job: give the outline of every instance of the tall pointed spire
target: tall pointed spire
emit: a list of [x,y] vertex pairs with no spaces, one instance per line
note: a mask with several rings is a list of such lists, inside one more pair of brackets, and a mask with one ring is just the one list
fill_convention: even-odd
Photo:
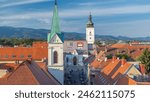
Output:
[[94,23],[92,22],[92,18],[91,11],[88,19],[87,27],[94,27]]
[[57,0],[55,0],[55,5],[57,5]]
[[51,32],[48,36],[48,42],[50,42],[50,41],[53,37],[56,33],[60,38],[62,41],[61,37],[62,39],[62,35],[60,29],[59,20],[58,11],[57,0],[55,0],[54,11],[53,12],[53,16],[51,28]]

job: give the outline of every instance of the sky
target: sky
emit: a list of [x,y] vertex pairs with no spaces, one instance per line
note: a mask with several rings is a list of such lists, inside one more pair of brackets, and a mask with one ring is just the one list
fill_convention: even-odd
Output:
[[[56,0],[58,1],[58,5],[60,20],[60,25],[61,31],[68,32],[74,32],[85,33],[85,29],[89,14],[91,12],[93,17],[93,21],[95,25],[95,28],[96,34],[103,35],[123,36],[134,37],[145,37],[150,36],[150,0]],[[53,12],[54,4],[54,0],[0,0],[0,26],[26,27],[31,28],[35,28],[37,29],[42,28],[47,29],[51,29],[51,23]]]

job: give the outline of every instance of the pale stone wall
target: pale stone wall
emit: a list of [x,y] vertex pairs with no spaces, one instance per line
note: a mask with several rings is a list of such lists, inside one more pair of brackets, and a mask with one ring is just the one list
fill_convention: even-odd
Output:
[[0,78],[1,78],[7,74],[7,70],[3,69],[0,69]]
[[[64,52],[68,52],[66,53],[71,52],[77,49],[83,50],[87,51],[88,49],[87,41],[85,40],[66,40],[68,41],[64,41]],[[76,45],[79,43],[83,43],[83,47],[81,48]]]
[[[95,32],[94,27],[90,27],[92,28],[86,28],[86,39],[88,44],[94,44],[95,40]],[[91,35],[90,33],[91,31]]]
[[[48,55],[48,66],[63,66],[63,44],[49,44]],[[52,63],[54,62],[54,56],[53,55],[54,51],[57,51],[58,55],[58,63],[56,64]]]
[[[59,43],[61,44],[49,44],[48,47],[48,71],[62,84],[64,84],[64,63],[63,59],[64,61],[63,56],[63,44]],[[54,51],[57,51],[58,55],[58,63],[54,64]]]
[[134,76],[137,76],[142,75],[138,69],[135,69],[137,68],[133,65],[127,73],[127,74],[130,78],[134,78]]

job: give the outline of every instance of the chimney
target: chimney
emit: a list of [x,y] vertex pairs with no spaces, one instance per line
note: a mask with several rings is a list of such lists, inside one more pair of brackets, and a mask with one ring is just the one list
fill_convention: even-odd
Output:
[[124,66],[126,62],[126,59],[122,59],[121,62],[121,66]]
[[113,56],[112,58],[112,62],[113,64],[116,59],[116,56]]
[[32,58],[28,58],[27,60],[31,65],[32,59]]
[[106,62],[107,61],[107,57],[105,57],[104,61]]

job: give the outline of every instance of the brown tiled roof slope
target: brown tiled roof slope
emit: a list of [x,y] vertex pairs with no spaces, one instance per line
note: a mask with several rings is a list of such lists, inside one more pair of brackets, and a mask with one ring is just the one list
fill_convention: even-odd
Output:
[[121,78],[117,81],[116,85],[136,85],[137,83],[137,82],[127,76]]
[[30,61],[26,60],[17,67],[16,70],[15,70],[11,73],[2,78],[0,78],[0,84],[5,85],[57,85],[59,84],[52,75],[49,75],[37,65],[34,61]]

